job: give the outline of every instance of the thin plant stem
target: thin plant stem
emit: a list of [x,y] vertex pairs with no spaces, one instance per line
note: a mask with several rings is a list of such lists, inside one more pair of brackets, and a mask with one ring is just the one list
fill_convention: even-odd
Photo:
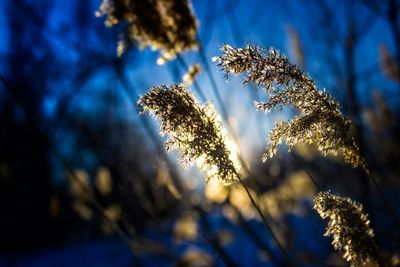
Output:
[[322,187],[317,181],[315,178],[307,169],[301,162],[298,156],[294,153],[290,153],[295,161],[297,161],[295,162],[301,166],[301,167],[306,173],[309,178],[318,189],[318,191],[322,191]]
[[[210,244],[219,255],[227,267],[235,267],[237,266],[231,259],[223,249],[221,245],[219,243],[217,238],[211,235],[211,236],[208,235],[202,232],[202,228],[198,227],[198,231],[202,234],[203,238]],[[199,214],[204,227],[207,231],[212,233],[211,224],[207,221],[207,216],[202,208],[198,206],[195,207],[192,205],[190,206]]]
[[204,231],[202,227],[197,226],[197,231],[216,253],[221,259],[227,267],[236,267],[235,263],[233,261],[228,254],[227,254],[219,243],[218,239],[214,238],[212,235],[211,225],[208,223],[207,216],[204,211],[200,206],[195,206],[191,203],[190,202],[190,197],[187,195],[183,195],[181,199],[182,202],[185,207],[189,210],[191,210],[196,213],[200,216],[200,220],[203,222],[205,231]]
[[231,205],[233,209],[234,209],[238,216],[241,227],[244,231],[255,244],[257,246],[263,251],[273,260],[279,265],[282,264],[282,260],[280,260],[271,248],[266,245],[268,244],[264,244],[264,242],[259,236],[247,223],[245,219],[238,208],[232,205]]
[[210,82],[212,90],[216,97],[217,102],[221,109],[221,113],[224,120],[228,121],[229,117],[224,103],[218,87],[214,77],[212,74],[209,63],[206,57],[204,49],[200,39],[198,35],[197,39],[199,43],[199,53],[200,59],[205,67],[205,71]]
[[[218,242],[215,241],[215,238],[211,238],[206,235],[203,233],[202,235],[206,242],[211,245],[211,246],[217,253],[227,267],[236,267],[236,266],[232,260],[227,255],[221,247]],[[199,232],[199,229],[198,230]],[[201,230],[200,231],[201,233]]]
[[383,202],[385,207],[389,213],[399,229],[400,229],[400,221],[391,205],[389,203],[382,189],[379,185],[376,178],[372,173],[368,167],[367,163],[366,162],[364,158],[363,161],[365,168],[363,168],[363,170],[367,177],[369,177],[377,190]]
[[244,182],[242,178],[238,175],[238,178],[239,182],[245,190],[252,204],[256,210],[260,217],[263,223],[266,227],[269,232],[270,232],[271,236],[281,253],[282,257],[285,262],[287,266],[293,266],[290,259],[288,254],[279,240],[274,232],[274,231],[271,226],[267,221],[266,217],[265,216],[256,202],[252,195],[247,186]]

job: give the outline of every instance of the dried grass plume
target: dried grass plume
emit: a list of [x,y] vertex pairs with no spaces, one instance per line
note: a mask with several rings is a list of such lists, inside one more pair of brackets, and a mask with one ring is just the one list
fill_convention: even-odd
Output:
[[158,118],[160,122],[160,132],[169,136],[165,145],[167,151],[177,148],[181,153],[181,163],[186,166],[195,162],[203,170],[207,170],[207,180],[215,178],[225,184],[229,184],[237,180],[239,167],[234,155],[229,150],[220,124],[219,117],[210,103],[200,107],[194,97],[183,85],[164,86],[155,86],[147,93],[139,99],[138,106],[142,109],[141,113],[148,112]]
[[362,206],[348,198],[339,197],[328,192],[320,192],[314,199],[314,208],[319,214],[322,219],[328,218],[329,220],[328,225],[326,229],[325,236],[333,236],[332,244],[336,250],[344,250],[343,258],[351,264],[351,266],[357,266],[364,265],[368,262],[377,262],[377,246],[375,242],[373,230],[369,225],[370,222],[367,214],[362,211]]
[[278,145],[284,140],[291,150],[296,144],[314,144],[323,155],[342,155],[347,163],[367,169],[353,138],[350,134],[351,121],[344,117],[340,110],[339,104],[325,91],[318,90],[313,80],[299,68],[293,64],[282,54],[274,48],[266,49],[249,45],[243,48],[236,48],[226,45],[221,48],[222,55],[216,58],[221,68],[225,71],[226,75],[243,73],[246,75],[245,84],[252,82],[259,86],[263,86],[266,93],[269,97],[268,101],[264,103],[255,103],[257,108],[267,112],[288,105],[298,110],[301,114],[286,122],[278,122],[269,134],[269,144],[263,156],[263,160],[270,158],[277,152]]
[[138,42],[141,47],[150,47],[155,50],[160,50],[161,54],[158,63],[162,63],[168,60],[174,59],[177,54],[187,50],[198,48],[197,35],[197,22],[193,14],[191,6],[188,0],[173,1],[167,0],[104,0],[96,13],[96,17],[107,15],[106,25],[110,27],[119,23],[123,24],[126,23],[126,27],[118,44],[117,52],[120,56],[127,47],[133,43]]

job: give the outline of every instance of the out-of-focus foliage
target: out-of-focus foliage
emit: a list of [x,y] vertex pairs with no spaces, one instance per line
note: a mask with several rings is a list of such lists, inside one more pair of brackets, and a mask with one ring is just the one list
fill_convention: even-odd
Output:
[[[229,203],[234,207],[239,210],[242,214],[244,216],[247,218],[254,218],[255,216],[255,212],[254,207],[252,207],[250,200],[246,193],[246,191],[242,188],[237,186],[233,186],[235,187],[232,187],[229,196]],[[250,193],[254,195],[254,191],[250,189]]]
[[298,206],[302,199],[308,198],[310,199],[314,196],[316,192],[316,188],[315,186],[304,171],[300,171],[296,172],[293,172],[287,177],[285,181],[276,188],[266,192],[262,194],[259,198],[260,203],[265,210],[269,211],[272,216],[276,217],[281,216],[286,213],[294,210],[294,207]]
[[196,77],[200,72],[201,71],[201,67],[199,64],[195,64],[191,66],[190,66],[188,70],[184,75],[182,79],[183,83],[184,86],[189,87],[194,81]]
[[182,214],[180,218],[178,218],[174,226],[174,228],[173,237],[176,242],[185,241],[191,241],[196,239],[197,235],[197,224],[194,218],[193,219],[193,214],[185,213],[183,214]]
[[88,194],[87,190],[90,190],[89,183],[90,185],[90,181],[88,173],[84,170],[80,169],[76,170],[74,174],[72,174],[68,172],[66,174],[68,180],[70,184],[70,189],[71,193],[75,198],[83,200],[87,200],[88,196]]
[[188,0],[177,1],[163,0],[127,0],[104,0],[101,5],[96,15],[99,16],[107,15],[106,25],[111,26],[121,23],[126,23],[129,25],[123,33],[123,37],[119,42],[117,48],[118,55],[121,55],[130,44],[137,42],[143,47],[149,46],[153,49],[161,51],[160,63],[173,59],[180,53],[186,50],[197,48],[198,44],[197,39],[197,23],[195,17],[193,16],[191,6]]
[[227,199],[229,192],[227,187],[216,180],[212,180],[207,183],[206,183],[204,191],[205,197],[210,201],[217,203],[222,203]]
[[175,267],[203,267],[212,266],[214,262],[213,258],[207,253],[203,251],[196,249],[188,249],[184,254],[180,260],[176,263]]
[[95,182],[97,190],[103,195],[106,196],[110,194],[112,192],[113,186],[112,178],[110,172],[107,168],[103,167],[100,167],[97,171],[96,178],[96,182]]
[[304,67],[305,65],[304,49],[303,48],[299,34],[299,33],[294,27],[290,26],[287,29],[291,50],[296,61],[297,65],[301,66],[299,67]]
[[380,58],[380,64],[382,72],[390,79],[400,82],[400,70],[398,65],[396,61],[390,53],[386,45],[382,44],[379,48]]

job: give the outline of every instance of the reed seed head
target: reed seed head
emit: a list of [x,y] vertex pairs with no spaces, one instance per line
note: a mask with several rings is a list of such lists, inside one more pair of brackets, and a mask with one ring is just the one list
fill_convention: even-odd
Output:
[[229,150],[220,124],[219,117],[211,104],[209,103],[203,106],[199,105],[192,94],[182,85],[178,85],[164,86],[155,86],[147,93],[139,99],[138,104],[142,113],[148,112],[160,120],[160,131],[162,135],[166,134],[168,138],[165,144],[166,151],[174,149],[181,151],[181,163],[185,166],[195,163],[203,170],[207,170],[207,181],[213,178],[217,179],[225,184],[230,184],[238,179],[238,171],[240,167],[235,158]]
[[325,236],[333,236],[332,244],[336,250],[344,250],[343,258],[351,264],[351,266],[358,266],[366,264],[368,262],[377,262],[377,246],[375,242],[373,229],[369,226],[370,222],[367,214],[363,212],[361,205],[348,198],[344,198],[330,193],[331,192],[320,192],[314,199],[314,208],[319,214],[322,219],[329,219],[328,225],[326,229]]
[[157,62],[161,64],[176,57],[176,55],[186,50],[194,49],[198,47],[197,34],[197,22],[193,14],[190,2],[187,0],[174,1],[168,0],[104,0],[96,13],[98,17],[105,15],[107,16],[105,24],[110,27],[120,23],[127,24],[122,33],[122,37],[118,43],[117,52],[119,56],[124,52],[126,48],[132,44],[137,43],[143,48],[148,46],[155,50],[160,50],[161,56]]
[[347,163],[367,169],[353,138],[350,134],[351,121],[341,113],[339,104],[325,91],[318,90],[313,80],[294,64],[290,63],[286,57],[274,48],[266,49],[249,45],[243,48],[236,48],[226,45],[221,48],[223,54],[216,59],[228,77],[230,73],[244,73],[246,77],[244,83],[253,83],[259,86],[263,86],[265,93],[270,97],[266,103],[255,103],[257,108],[267,112],[288,105],[298,110],[301,114],[286,122],[278,122],[269,134],[269,144],[263,156],[263,160],[270,158],[276,153],[278,145],[283,141],[291,148],[298,144],[314,144],[323,155],[342,155]]

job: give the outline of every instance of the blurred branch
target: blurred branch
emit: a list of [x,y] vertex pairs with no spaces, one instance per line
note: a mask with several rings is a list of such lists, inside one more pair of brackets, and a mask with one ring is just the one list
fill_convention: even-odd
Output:
[[[368,0],[359,0],[363,4],[368,8],[369,8],[372,13],[386,20],[389,25],[393,40],[396,51],[396,57],[397,65],[400,66],[400,16],[399,14],[400,10],[400,6],[399,1],[395,0],[384,0],[380,1]],[[400,91],[400,82],[397,89]]]

